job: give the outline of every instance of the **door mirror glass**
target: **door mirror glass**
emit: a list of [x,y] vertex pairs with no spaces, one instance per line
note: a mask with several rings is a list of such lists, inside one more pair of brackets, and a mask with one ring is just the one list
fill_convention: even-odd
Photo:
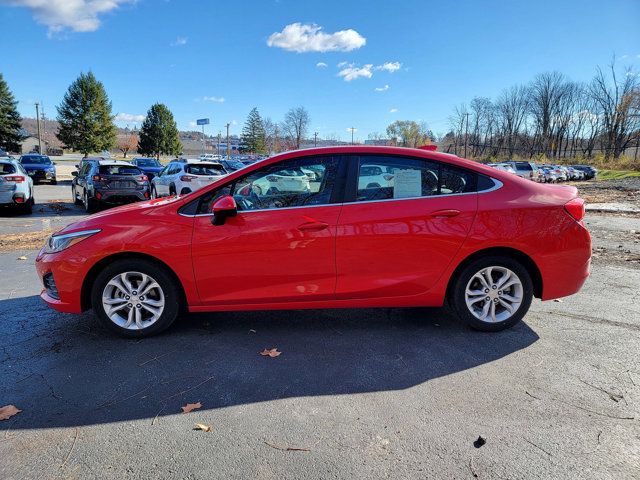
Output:
[[73,177],[77,177],[78,176],[78,172],[76,171],[72,171],[71,174]]
[[213,214],[212,221],[212,225],[223,225],[228,217],[232,217],[237,215],[237,206],[235,201],[233,197],[229,195],[218,198],[212,205],[211,212]]

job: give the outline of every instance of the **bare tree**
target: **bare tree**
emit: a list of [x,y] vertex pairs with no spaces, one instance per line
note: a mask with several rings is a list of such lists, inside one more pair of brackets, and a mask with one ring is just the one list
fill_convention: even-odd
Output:
[[139,139],[138,135],[135,133],[128,133],[124,136],[118,137],[117,142],[117,147],[122,153],[124,158],[126,158],[129,151],[134,151],[137,147]]
[[498,147],[503,150],[507,151],[509,156],[513,156],[522,130],[525,124],[529,102],[529,97],[527,89],[522,86],[514,86],[504,91],[497,100],[496,107],[498,130]]
[[606,157],[618,158],[632,142],[640,140],[640,85],[637,76],[627,69],[622,80],[617,77],[614,58],[609,67],[609,73],[605,74],[602,69],[598,68],[597,73],[590,85],[589,90],[596,106],[596,112],[600,118],[602,129],[602,147]]
[[267,117],[262,119],[263,126],[265,134],[265,140],[266,150],[270,153],[278,153],[278,140],[277,138],[279,134],[278,126],[271,118]]
[[294,148],[299,149],[302,142],[306,137],[307,135],[310,122],[310,116],[308,112],[304,107],[300,106],[300,107],[290,109],[286,114],[282,125],[283,133],[294,146]]

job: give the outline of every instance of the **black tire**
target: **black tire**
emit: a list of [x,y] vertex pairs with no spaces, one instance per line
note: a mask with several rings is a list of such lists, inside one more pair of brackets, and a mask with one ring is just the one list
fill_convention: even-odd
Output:
[[176,190],[174,185],[170,185],[169,190],[169,196],[175,196],[176,194]]
[[53,185],[57,185],[57,179],[52,179],[54,180],[51,180],[50,184]]
[[32,214],[33,210],[34,201],[33,196],[26,202],[21,207],[21,213],[29,215]]
[[[182,297],[180,289],[172,275],[168,272],[166,268],[152,261],[144,259],[133,259],[129,258],[116,261],[106,266],[98,275],[93,284],[91,294],[92,307],[99,320],[105,327],[123,337],[132,338],[140,338],[155,335],[167,329],[175,320],[181,310]],[[126,272],[139,272],[149,275],[159,284],[164,296],[165,302],[164,309],[158,320],[148,327],[137,330],[132,330],[119,326],[110,319],[105,310],[102,303],[102,294],[108,282],[117,275]]]
[[183,187],[181,190],[180,194],[183,195],[185,195],[191,193],[192,191],[191,189],[187,187]]
[[75,205],[82,205],[83,203],[83,201],[82,200],[78,198],[77,193],[75,186],[76,185],[72,185],[72,196]]
[[94,212],[96,208],[96,205],[94,200],[88,196],[88,195],[85,189],[83,198],[83,202],[84,208],[86,213],[90,214]]
[[[459,318],[472,328],[481,331],[494,332],[503,330],[516,324],[525,316],[529,309],[533,296],[533,286],[531,278],[525,267],[518,261],[509,257],[497,256],[487,256],[473,261],[461,270],[456,276],[449,294],[449,303]],[[495,322],[489,322],[481,320],[472,314],[466,303],[466,297],[465,293],[467,285],[474,275],[487,267],[500,267],[507,268],[518,277],[522,286],[522,300],[516,311],[507,319]]]

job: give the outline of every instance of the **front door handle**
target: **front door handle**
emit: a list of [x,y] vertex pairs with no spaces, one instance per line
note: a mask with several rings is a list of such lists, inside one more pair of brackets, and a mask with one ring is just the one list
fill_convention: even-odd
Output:
[[442,209],[444,210],[440,210],[432,212],[429,216],[432,218],[449,218],[454,217],[462,213],[458,210],[454,209]]
[[297,227],[298,230],[303,231],[318,231],[326,229],[329,225],[327,223],[315,221],[310,221],[312,222],[307,222],[302,224]]

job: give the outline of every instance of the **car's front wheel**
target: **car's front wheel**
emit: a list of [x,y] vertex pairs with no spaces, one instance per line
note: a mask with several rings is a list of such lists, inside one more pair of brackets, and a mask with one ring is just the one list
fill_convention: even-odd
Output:
[[475,260],[465,267],[457,276],[450,294],[450,301],[459,318],[475,329],[485,331],[498,331],[511,327],[521,320],[529,309],[533,296],[533,287],[530,275],[521,263],[514,259],[507,257],[492,256]]
[[145,337],[156,334],[166,329],[175,321],[180,309],[180,291],[174,280],[165,268],[145,259],[127,259],[113,262],[109,265],[97,276],[92,289],[92,306],[102,324],[111,330],[124,337]]

